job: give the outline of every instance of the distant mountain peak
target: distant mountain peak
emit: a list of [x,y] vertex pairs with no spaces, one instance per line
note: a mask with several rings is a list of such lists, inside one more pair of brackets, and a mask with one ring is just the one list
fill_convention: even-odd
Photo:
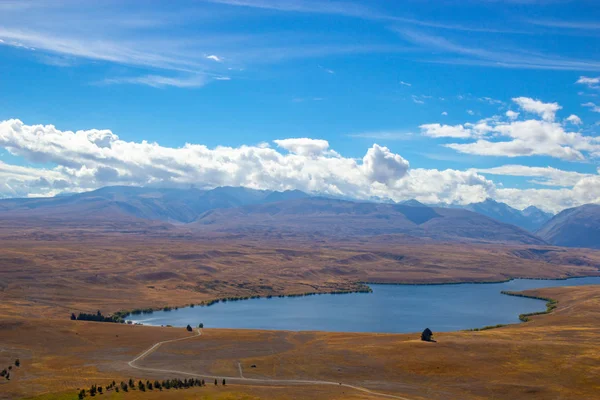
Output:
[[422,203],[415,199],[410,199],[408,200],[407,200],[400,202],[400,204],[415,207],[427,207],[426,205]]
[[532,206],[527,209],[522,211],[514,208],[504,203],[495,200],[491,198],[487,198],[483,201],[478,203],[474,203],[462,206],[462,208],[482,214],[502,222],[518,226],[529,231],[533,232],[538,229],[552,217],[552,215],[544,212]]

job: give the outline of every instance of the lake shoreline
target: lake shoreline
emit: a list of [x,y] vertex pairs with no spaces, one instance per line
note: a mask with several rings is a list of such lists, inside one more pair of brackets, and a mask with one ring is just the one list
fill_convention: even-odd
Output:
[[[507,293],[549,287],[572,286],[558,283],[585,278],[583,284],[580,280],[573,286],[590,285],[600,285],[597,277],[569,277],[562,279],[540,279],[516,278],[494,282],[483,282],[479,285],[500,284],[520,280],[516,285],[504,286],[497,291],[473,287],[474,282],[463,282],[443,285],[449,289],[439,291],[435,289],[420,290],[431,286],[442,287],[442,285],[390,284],[371,283],[376,297],[369,300],[353,297],[348,300],[325,299],[303,302],[263,303],[250,303],[228,307],[222,303],[218,310],[190,312],[190,306],[179,309],[180,313],[171,317],[163,312],[156,316],[146,315],[131,319],[133,323],[154,326],[184,326],[190,321],[209,321],[209,326],[224,329],[250,329],[267,330],[382,333],[397,334],[414,332],[428,325],[439,332],[468,330],[475,331],[519,323],[522,315],[537,315],[544,312],[543,304],[538,305],[501,300],[498,296],[504,297]],[[383,309],[391,312],[386,323],[373,325],[368,322],[371,313],[381,313]],[[279,298],[310,297],[329,293],[317,293],[308,295],[276,296]],[[386,286],[404,286],[414,290],[382,290]],[[368,330],[355,324],[357,319],[372,327]],[[540,303],[548,300],[527,296],[513,296],[535,300]],[[464,285],[473,288],[466,290],[450,287]],[[523,282],[537,282],[539,285],[529,285]],[[549,286],[541,286],[544,281],[549,281]],[[256,300],[273,297],[255,297]],[[415,310],[422,310],[416,315]],[[378,290],[375,285],[381,286]]]

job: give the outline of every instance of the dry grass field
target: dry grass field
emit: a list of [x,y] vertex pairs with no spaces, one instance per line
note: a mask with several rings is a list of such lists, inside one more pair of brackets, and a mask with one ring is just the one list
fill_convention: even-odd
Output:
[[[288,332],[206,329],[202,336],[165,344],[140,362],[139,366],[238,378],[240,363],[245,378],[322,380],[341,382],[412,399],[589,399],[600,398],[600,349],[597,339],[600,334],[600,287],[589,286],[540,289],[527,293],[557,299],[559,306],[553,313],[535,317],[529,322],[485,331],[441,333],[436,335],[437,344],[418,341],[418,335],[364,334],[313,332]],[[140,371],[129,367],[127,362],[157,341],[193,336],[181,328],[164,328],[50,319],[4,319],[0,325],[0,366],[20,358],[21,366],[13,369],[13,379],[0,382],[0,398],[76,399],[76,389],[94,384],[107,385],[111,380],[185,378],[177,374]],[[228,386],[186,389],[161,394],[135,391],[125,394],[102,395],[109,398],[138,399],[144,398],[271,399],[383,398],[344,387],[314,385],[248,384],[228,378]]]
[[356,290],[360,285],[356,282],[390,282],[425,283],[495,281],[518,277],[553,278],[600,275],[600,251],[532,246],[503,246],[419,243],[386,242],[384,237],[377,241],[343,242],[268,241],[214,237],[195,238],[149,237],[143,239],[125,234],[97,235],[82,232],[78,237],[40,238],[27,232],[19,239],[16,232],[1,238],[2,246],[0,253],[0,315],[39,317],[44,316],[67,317],[72,312],[95,312],[100,309],[104,314],[126,309],[186,305],[216,298],[228,297]]
[[[23,365],[13,368],[11,380],[0,379],[0,398],[76,399],[76,389],[128,379],[164,379],[181,375],[133,369],[126,363],[157,342],[191,335],[180,328],[159,328],[68,320],[70,312],[113,312],[125,309],[186,305],[220,297],[355,290],[359,281],[433,283],[468,281],[494,281],[517,277],[553,278],[599,274],[600,252],[552,247],[469,245],[402,242],[391,237],[370,241],[320,242],[249,238],[149,236],[142,240],[132,235],[84,232],[45,236],[27,231],[12,231],[0,228],[0,367],[19,358]],[[239,377],[240,364],[245,378],[286,380],[293,379],[340,382],[411,399],[528,398],[594,398],[599,388],[600,347],[597,340],[600,328],[600,287],[543,289],[540,294],[560,300],[559,307],[552,315],[541,316],[528,323],[480,332],[439,333],[437,343],[418,342],[417,335],[397,335],[308,332],[272,332],[209,329],[199,338],[166,344],[139,362],[139,366],[221,376]],[[343,386],[265,384],[231,380],[226,387],[208,387],[158,393],[103,394],[111,398],[303,399],[360,399],[380,397]]]

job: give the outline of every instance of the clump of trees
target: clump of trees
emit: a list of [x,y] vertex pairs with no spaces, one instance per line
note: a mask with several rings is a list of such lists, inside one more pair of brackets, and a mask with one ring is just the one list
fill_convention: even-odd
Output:
[[192,332],[193,330],[193,328],[188,324],[186,328],[187,331]]
[[102,322],[123,323],[124,319],[116,314],[109,316],[105,316],[99,311],[96,313],[80,313],[76,316],[73,312],[71,316],[71,320],[78,320],[89,321]]
[[[174,379],[158,381],[160,380],[153,381],[147,380],[146,381],[140,380],[136,383],[130,378],[128,382],[122,381],[118,384],[114,381],[105,387],[92,384],[88,390],[82,389],[78,392],[78,399],[84,399],[87,395],[92,396],[99,394],[107,393],[111,391],[126,393],[133,390],[138,390],[142,392],[158,390],[183,389],[206,386],[205,381],[203,380],[190,378],[191,379]],[[225,380],[223,380],[223,385],[225,385]],[[215,379],[215,385],[217,382]]]

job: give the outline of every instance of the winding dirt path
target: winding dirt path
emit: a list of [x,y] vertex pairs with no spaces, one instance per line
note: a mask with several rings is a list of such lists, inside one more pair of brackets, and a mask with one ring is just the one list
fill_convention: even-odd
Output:
[[136,363],[156,351],[163,344],[196,338],[202,335],[201,329],[198,329],[195,335],[187,337],[158,342],[140,354],[132,360],[128,362],[129,367],[144,371],[178,374],[199,378],[211,379],[225,379],[230,382],[242,384],[246,383],[288,385],[324,385],[344,387],[370,394],[375,396],[403,400],[415,400],[400,396],[376,392],[362,387],[337,382],[314,380],[280,379],[268,379],[246,378],[243,377],[240,363],[238,363],[240,370],[240,377],[219,376],[206,375],[174,370],[143,367],[136,365]]

